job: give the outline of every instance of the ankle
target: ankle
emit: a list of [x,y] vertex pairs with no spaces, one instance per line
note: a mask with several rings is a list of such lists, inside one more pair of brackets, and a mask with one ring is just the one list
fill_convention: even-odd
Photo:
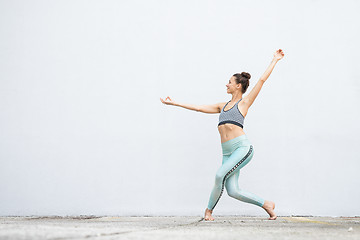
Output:
[[270,201],[266,200],[265,199],[263,206],[261,207],[266,208],[271,206]]

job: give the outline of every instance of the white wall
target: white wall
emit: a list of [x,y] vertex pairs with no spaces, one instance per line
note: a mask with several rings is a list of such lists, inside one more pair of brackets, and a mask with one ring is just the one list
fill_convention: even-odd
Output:
[[[358,1],[189,1],[1,1],[0,7],[0,215],[75,215],[79,214],[142,215],[203,215],[212,188],[216,171],[221,163],[221,151],[220,138],[217,130],[218,114],[205,114],[162,104],[158,98],[170,96],[177,102],[197,104],[211,104],[230,100],[231,96],[227,95],[225,85],[233,73],[245,71],[252,74],[250,90],[270,63],[274,51],[281,47],[286,55],[277,65],[246,117],[244,130],[254,146],[255,153],[251,163],[241,170],[239,185],[249,191],[276,202],[278,214],[349,216],[360,215],[359,164],[360,47]],[[260,215],[266,214],[261,208],[232,199],[225,192],[213,213],[219,214]]]

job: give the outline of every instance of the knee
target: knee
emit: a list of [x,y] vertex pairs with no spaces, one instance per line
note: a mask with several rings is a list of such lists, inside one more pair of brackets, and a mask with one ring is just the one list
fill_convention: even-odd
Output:
[[224,177],[224,175],[219,173],[217,173],[215,177],[215,182],[218,184],[222,184]]
[[236,198],[238,195],[238,193],[236,189],[232,188],[227,188],[227,194],[231,197]]
[[231,187],[232,188],[227,188],[227,192],[230,197],[238,199],[242,201],[243,201],[243,197],[241,193],[241,191],[242,190],[238,189]]

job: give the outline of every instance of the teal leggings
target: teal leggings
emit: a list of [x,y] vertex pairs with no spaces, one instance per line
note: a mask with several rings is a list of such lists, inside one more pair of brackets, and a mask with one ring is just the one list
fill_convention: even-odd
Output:
[[262,207],[264,203],[264,199],[244,190],[239,188],[238,181],[240,170],[243,167],[252,159],[253,155],[253,147],[245,134],[240,136],[232,139],[225,142],[221,144],[222,148],[223,156],[222,165],[217,171],[215,179],[215,184],[211,193],[210,198],[208,204],[208,209],[213,210],[218,202],[222,194],[225,187],[229,196],[239,200],[245,202],[257,205]]

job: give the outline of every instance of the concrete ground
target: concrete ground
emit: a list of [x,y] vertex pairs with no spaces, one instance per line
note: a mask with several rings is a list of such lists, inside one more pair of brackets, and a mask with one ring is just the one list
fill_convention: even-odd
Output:
[[20,239],[33,240],[50,239],[95,239],[99,240],[118,239],[167,239],[174,240],[179,239],[183,240],[196,239],[224,239],[228,240],[233,239],[249,239],[253,240],[260,239],[289,239],[293,240],[300,239],[360,239],[360,217],[279,217],[274,221],[270,221],[263,217],[227,216],[213,216],[216,218],[214,222],[204,221],[201,216],[149,217],[115,217],[107,216],[103,217],[95,216],[63,217],[50,216],[48,217],[0,217],[0,240],[10,239],[13,240]]

